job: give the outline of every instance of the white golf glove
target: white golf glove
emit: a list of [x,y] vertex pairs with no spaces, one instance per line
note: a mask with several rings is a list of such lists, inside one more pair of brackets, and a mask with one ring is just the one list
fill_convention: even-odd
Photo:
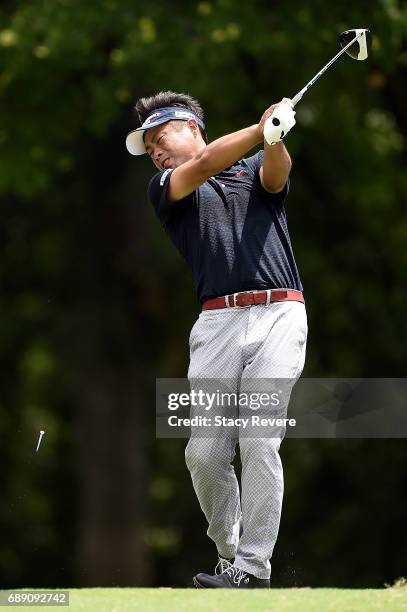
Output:
[[294,116],[295,112],[291,106],[287,102],[282,102],[274,109],[270,117],[265,121],[264,128],[264,138],[269,145],[273,145],[282,140],[296,123]]

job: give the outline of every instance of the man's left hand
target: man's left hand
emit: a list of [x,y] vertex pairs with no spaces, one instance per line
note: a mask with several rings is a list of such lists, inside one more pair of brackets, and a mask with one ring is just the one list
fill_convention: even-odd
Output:
[[287,98],[283,98],[281,102],[271,105],[264,113],[259,123],[259,129],[261,129],[267,143],[271,145],[282,140],[295,124],[295,113],[291,99]]

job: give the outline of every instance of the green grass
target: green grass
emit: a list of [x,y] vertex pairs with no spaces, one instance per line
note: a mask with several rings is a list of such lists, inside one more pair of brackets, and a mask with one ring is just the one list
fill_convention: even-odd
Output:
[[[316,589],[306,588],[255,590],[247,591],[179,589],[163,588],[150,589],[116,588],[70,589],[70,606],[58,608],[70,612],[126,612],[138,610],[145,612],[155,611],[184,612],[237,612],[244,611],[257,612],[264,611],[287,612],[372,612],[376,611],[403,612],[407,611],[407,587],[402,580],[401,585],[383,589]],[[28,610],[20,606],[13,606],[14,610]],[[56,610],[56,606],[47,606],[47,610]]]

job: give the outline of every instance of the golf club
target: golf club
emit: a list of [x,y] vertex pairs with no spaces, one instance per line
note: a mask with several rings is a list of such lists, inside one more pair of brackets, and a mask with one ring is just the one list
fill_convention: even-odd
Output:
[[331,59],[305,86],[302,90],[295,95],[292,99],[293,107],[297,104],[305,93],[326,71],[345,51],[351,58],[358,60],[364,60],[368,57],[371,47],[371,32],[367,29],[351,29],[343,32],[340,36],[339,41],[342,48],[340,52]]
[[[361,60],[365,60],[368,56],[371,46],[371,32],[367,29],[352,29],[344,31],[340,36],[339,41],[342,48],[305,86],[291,100],[293,108],[300,101],[304,94],[326,71],[345,52],[354,59]],[[265,139],[269,145],[273,145],[282,140],[285,136],[295,124],[294,113],[292,109],[284,104],[279,104],[265,122],[263,131]]]

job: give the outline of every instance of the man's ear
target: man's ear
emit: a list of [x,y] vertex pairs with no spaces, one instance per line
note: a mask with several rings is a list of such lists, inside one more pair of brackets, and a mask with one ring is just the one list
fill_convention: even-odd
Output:
[[195,138],[196,137],[200,134],[198,133],[200,133],[198,125],[196,121],[196,120],[192,118],[187,120],[187,125],[192,132]]

